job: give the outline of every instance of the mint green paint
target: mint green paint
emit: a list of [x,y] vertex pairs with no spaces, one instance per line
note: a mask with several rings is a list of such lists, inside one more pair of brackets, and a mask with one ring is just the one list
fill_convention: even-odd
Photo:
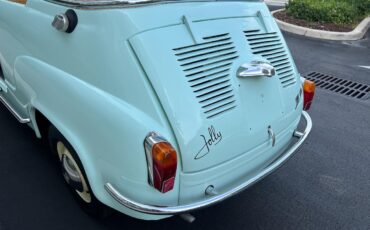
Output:
[[[213,184],[224,190],[245,180],[248,175],[252,175],[274,159],[278,153],[289,141],[288,137],[296,127],[302,110],[302,101],[296,110],[295,97],[299,91],[300,86],[296,69],[297,84],[283,90],[278,79],[239,79],[235,77],[236,70],[241,64],[254,59],[242,34],[243,28],[259,28],[270,31],[279,31],[266,6],[259,2],[212,2],[161,4],[134,8],[88,10],[76,9],[80,22],[72,35],[57,31],[50,25],[55,15],[66,11],[66,7],[39,0],[29,0],[26,6],[2,0],[0,4],[0,60],[6,77],[5,81],[0,80],[1,92],[20,114],[31,119],[36,135],[40,136],[34,116],[34,111],[38,110],[46,116],[74,146],[82,161],[94,193],[100,201],[128,215],[142,219],[160,219],[168,216],[146,215],[129,210],[117,204],[104,189],[104,184],[109,182],[115,185],[121,192],[134,200],[154,205],[176,205],[180,202],[191,203],[203,198],[206,185]],[[231,34],[239,55],[232,66],[233,72],[230,76],[239,102],[235,111],[213,119],[205,119],[171,49],[193,43],[193,38],[183,20],[184,14],[191,23],[191,32],[198,38],[226,32]],[[178,173],[174,190],[165,194],[161,194],[148,185],[145,155],[142,141],[150,130],[161,134],[176,147],[180,155]],[[212,125],[223,134],[223,140],[208,156],[198,160],[193,160],[202,143],[200,137]],[[267,129],[268,124],[278,133],[278,145],[274,148],[269,148]],[[261,93],[266,94],[267,100],[260,99]]]

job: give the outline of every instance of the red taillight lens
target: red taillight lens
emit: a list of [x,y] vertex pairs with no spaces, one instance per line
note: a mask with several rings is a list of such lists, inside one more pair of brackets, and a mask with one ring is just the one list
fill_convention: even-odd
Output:
[[315,91],[315,83],[311,81],[308,80],[304,80],[303,86],[304,98],[304,104],[303,109],[305,110],[309,110],[314,97]]
[[170,143],[163,138],[152,132],[146,138],[144,142],[148,166],[149,174],[149,183],[155,188],[161,192],[165,193],[173,189],[175,181],[176,174],[177,168],[177,153]]

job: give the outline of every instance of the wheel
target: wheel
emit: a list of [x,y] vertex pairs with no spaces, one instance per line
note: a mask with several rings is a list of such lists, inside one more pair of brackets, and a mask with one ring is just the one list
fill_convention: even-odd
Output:
[[73,148],[60,132],[53,126],[50,126],[49,131],[49,143],[52,151],[54,155],[56,155],[60,166],[63,177],[64,178],[74,197],[80,205],[85,212],[94,217],[99,218],[105,218],[109,216],[112,212],[112,210],[100,202],[94,195],[92,191],[86,176],[84,169],[80,160],[76,152]]

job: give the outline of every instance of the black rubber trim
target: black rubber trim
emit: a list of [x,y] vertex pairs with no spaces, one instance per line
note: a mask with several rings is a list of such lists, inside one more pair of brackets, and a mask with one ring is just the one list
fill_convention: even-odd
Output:
[[67,30],[64,32],[68,33],[72,33],[75,29],[78,23],[78,17],[75,11],[71,9],[68,9],[65,14],[67,17],[69,21],[69,25]]
[[4,74],[2,69],[1,62],[0,64],[0,79],[4,80]]

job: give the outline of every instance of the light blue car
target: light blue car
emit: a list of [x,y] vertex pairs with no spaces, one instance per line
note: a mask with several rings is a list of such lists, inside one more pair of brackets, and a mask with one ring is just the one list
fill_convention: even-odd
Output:
[[[0,0],[0,100],[18,120],[34,129],[36,136],[50,143],[51,149],[60,162],[62,174],[84,209],[94,216],[105,216],[112,208],[135,218],[153,220],[181,214],[188,217],[191,212],[220,202],[247,188],[275,170],[290,158],[307,138],[313,124],[307,112],[313,98],[316,85],[300,77],[284,40],[266,5],[260,1],[215,1],[107,0]],[[302,117],[303,129],[296,129]]]

